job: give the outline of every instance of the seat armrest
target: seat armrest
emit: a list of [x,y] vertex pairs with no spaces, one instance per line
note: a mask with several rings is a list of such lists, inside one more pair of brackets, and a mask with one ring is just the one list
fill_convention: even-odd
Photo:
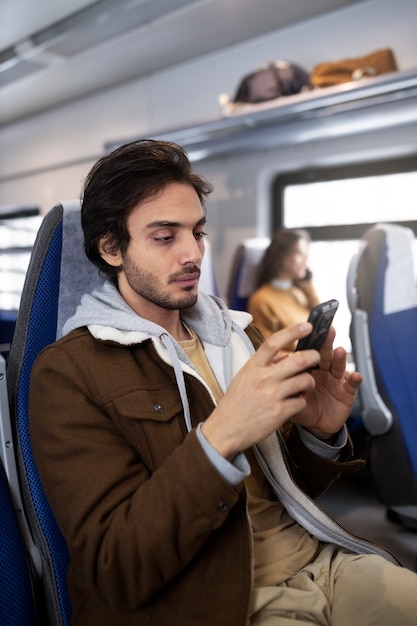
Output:
[[365,311],[358,309],[352,313],[352,334],[354,346],[355,361],[356,369],[363,375],[363,380],[359,390],[359,395],[362,412],[362,417],[363,423],[367,431],[372,435],[383,435],[391,428],[393,421],[393,417],[391,412],[383,401],[377,389],[370,347],[368,323],[368,317]]

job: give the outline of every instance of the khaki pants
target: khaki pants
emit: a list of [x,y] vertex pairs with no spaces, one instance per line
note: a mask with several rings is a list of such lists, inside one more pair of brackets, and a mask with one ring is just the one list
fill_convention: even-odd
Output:
[[291,626],[311,624],[327,626],[417,626],[417,575],[410,570],[396,566],[377,556],[371,555],[355,555],[333,545],[328,545],[323,548],[315,559],[289,580],[277,586],[255,589],[253,596],[253,604],[250,626]]

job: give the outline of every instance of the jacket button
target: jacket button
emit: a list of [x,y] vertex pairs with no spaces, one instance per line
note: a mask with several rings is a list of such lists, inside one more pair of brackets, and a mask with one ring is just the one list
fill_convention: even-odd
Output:
[[159,403],[154,403],[153,406],[156,412],[162,413],[164,410],[163,406]]
[[218,505],[218,508],[219,512],[224,513],[228,511],[230,507],[229,508],[229,503],[226,501],[220,501]]

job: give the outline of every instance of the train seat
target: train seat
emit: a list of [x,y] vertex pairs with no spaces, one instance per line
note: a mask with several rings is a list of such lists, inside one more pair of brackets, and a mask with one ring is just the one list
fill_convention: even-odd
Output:
[[40,626],[43,606],[43,593],[39,586],[35,568],[40,562],[39,555],[32,541],[23,507],[22,496],[18,480],[17,463],[15,454],[9,408],[7,400],[6,362],[4,357],[0,355],[0,625],[5,626],[14,626],[20,624],[27,626]]
[[414,235],[410,228],[389,224],[378,224],[365,231],[357,252],[351,260],[347,282],[347,297],[352,316],[350,332],[351,336],[353,356],[357,369],[363,374],[363,382],[359,391],[359,401],[364,427],[369,434],[368,463],[371,476],[380,499],[387,505],[389,516],[412,528],[417,529],[417,291],[414,269],[413,247]]
[[210,242],[206,237],[205,242],[205,251],[201,267],[201,273],[199,283],[199,289],[202,291],[211,295],[219,296],[219,293],[216,276],[214,268],[213,255],[212,247]]
[[41,350],[61,336],[64,323],[74,311],[83,293],[94,288],[102,280],[95,268],[85,256],[82,245],[79,201],[63,203],[54,207],[43,219],[35,241],[24,285],[7,367],[8,391],[11,419],[15,426],[17,455],[19,459],[19,475],[25,505],[34,541],[41,555],[41,567],[38,571],[44,591],[48,623],[64,626],[70,626],[71,608],[66,582],[66,574],[68,562],[68,551],[60,530],[51,511],[40,481],[30,443],[28,405],[29,386],[31,371],[34,361]]
[[0,310],[0,352],[6,360],[7,359],[11,341],[13,334],[17,316],[17,312],[5,310]]
[[248,299],[255,289],[256,271],[263,254],[270,242],[270,238],[266,237],[255,237],[243,240],[237,247],[233,261],[227,293],[227,300],[229,308],[237,310],[247,310]]
[[3,463],[0,460],[0,591],[0,623],[4,626],[14,626],[18,625],[34,626],[38,624],[37,609],[38,601],[35,580],[21,531]]
[[[20,460],[18,467],[27,516],[30,521],[34,542],[38,546],[42,561],[38,571],[45,593],[48,623],[61,626],[69,626],[71,618],[71,606],[66,584],[67,565],[69,556],[66,544],[50,508],[39,477],[30,442],[28,405],[29,385],[32,366],[39,352],[62,335],[62,329],[66,321],[74,312],[83,294],[91,291],[103,281],[98,270],[87,258],[84,252],[80,215],[80,202],[76,200],[62,203],[52,208],[44,218],[38,231],[24,285],[7,367],[8,395],[11,419],[15,425],[17,454]],[[208,243],[208,252],[202,272],[201,280],[206,290],[216,292],[217,288],[212,265],[211,249]]]

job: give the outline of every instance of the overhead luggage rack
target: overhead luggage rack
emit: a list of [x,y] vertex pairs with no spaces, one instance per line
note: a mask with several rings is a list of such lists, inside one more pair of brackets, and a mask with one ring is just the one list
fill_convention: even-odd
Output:
[[[153,138],[176,142],[184,147],[194,162],[217,155],[246,150],[266,149],[284,145],[292,145],[308,141],[368,131],[417,121],[417,70],[406,72],[395,72],[334,87],[321,88],[255,105],[248,105],[247,109],[226,117],[196,125],[152,133]],[[123,140],[106,142],[105,147],[106,152],[139,137],[130,137]]]

